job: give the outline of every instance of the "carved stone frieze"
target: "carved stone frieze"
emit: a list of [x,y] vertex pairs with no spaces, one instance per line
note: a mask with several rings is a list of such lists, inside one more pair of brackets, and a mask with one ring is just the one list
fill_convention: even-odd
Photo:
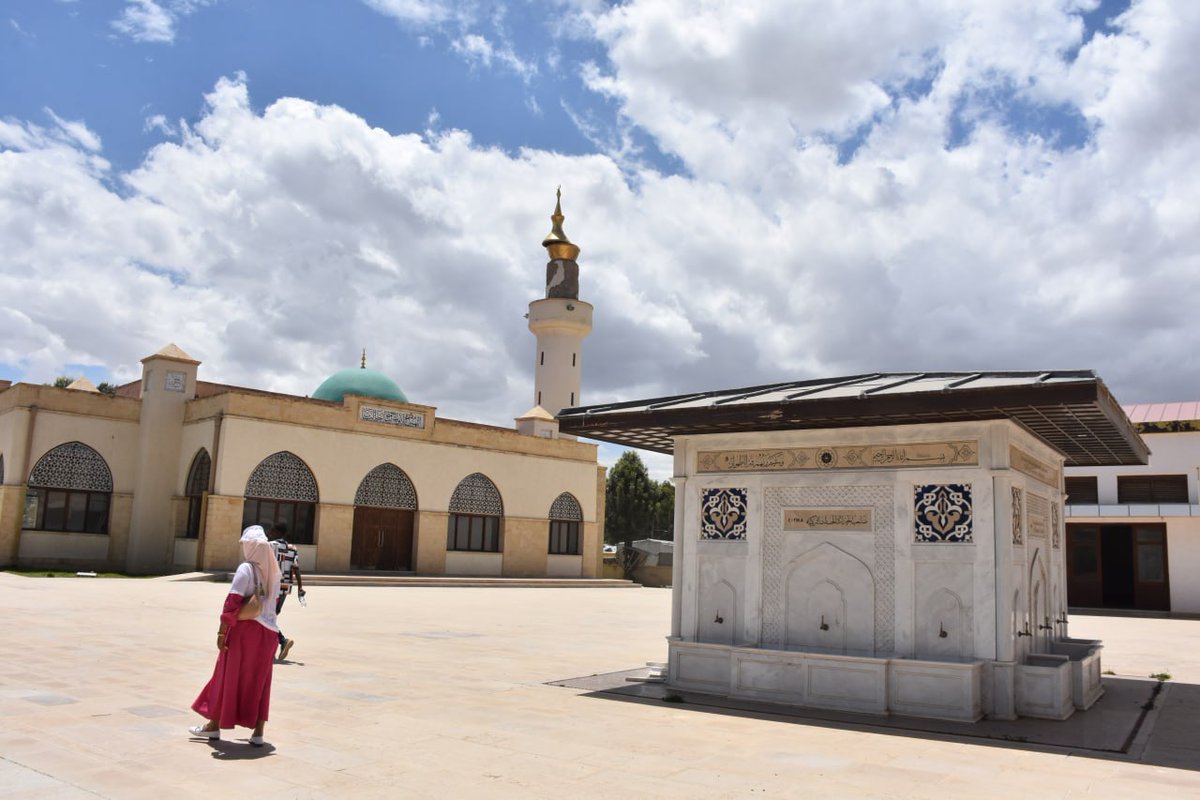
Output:
[[893,468],[899,467],[972,466],[979,464],[978,442],[973,440],[844,446],[831,446],[700,451],[697,455],[697,473],[790,471],[801,470]]

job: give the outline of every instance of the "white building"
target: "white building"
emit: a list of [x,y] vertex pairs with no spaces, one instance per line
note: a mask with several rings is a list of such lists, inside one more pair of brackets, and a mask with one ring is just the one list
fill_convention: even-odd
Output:
[[1068,597],[1071,607],[1149,610],[1200,613],[1200,501],[1200,402],[1129,405],[1124,409],[1151,449],[1149,464],[1117,467],[1072,467],[1066,471],[1068,572]]
[[1145,464],[1147,447],[1097,376],[1085,372],[870,375],[773,385],[566,410],[558,416],[564,432],[673,454],[676,503],[672,628],[669,644],[669,683],[682,689],[849,711],[969,720],[1031,716],[1061,719],[1094,703],[1102,693],[1099,644],[1069,638],[1063,537],[1063,464]]

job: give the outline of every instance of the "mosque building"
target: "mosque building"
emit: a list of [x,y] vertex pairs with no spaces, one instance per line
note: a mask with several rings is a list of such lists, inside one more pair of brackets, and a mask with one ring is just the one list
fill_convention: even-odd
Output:
[[244,526],[284,521],[308,568],[323,572],[377,570],[439,575],[598,577],[604,514],[604,470],[597,463],[597,447],[559,434],[555,414],[581,400],[581,342],[591,330],[592,305],[579,300],[578,247],[567,239],[559,202],[544,244],[549,254],[545,297],[529,303],[529,327],[537,341],[533,407],[511,429],[438,417],[436,407],[411,402],[394,380],[362,363],[329,376],[308,398],[201,380],[199,362],[173,343],[142,359],[142,377],[105,396],[84,378],[65,388],[0,380],[0,566],[112,570],[141,574],[232,569],[239,560],[238,538]]

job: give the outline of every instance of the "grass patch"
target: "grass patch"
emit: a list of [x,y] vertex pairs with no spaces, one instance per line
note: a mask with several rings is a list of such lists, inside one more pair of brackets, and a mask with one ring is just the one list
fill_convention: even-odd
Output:
[[[78,571],[43,569],[6,569],[2,572],[28,577],[42,578],[63,577],[76,578]],[[98,572],[94,577],[101,578],[142,578],[157,577],[152,575],[135,575],[113,572]]]

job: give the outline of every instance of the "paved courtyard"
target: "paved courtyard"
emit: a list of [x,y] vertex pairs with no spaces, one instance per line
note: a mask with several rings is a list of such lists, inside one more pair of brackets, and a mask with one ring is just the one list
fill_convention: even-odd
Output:
[[1131,677],[1166,671],[1174,677],[1144,722],[1129,755],[875,728],[867,725],[651,701],[635,702],[546,682],[629,669],[664,659],[670,594],[664,589],[418,588],[313,587],[307,609],[290,600],[280,621],[297,643],[287,663],[276,665],[268,748],[250,749],[241,728],[218,746],[188,738],[185,728],[197,720],[188,706],[212,671],[217,612],[227,588],[220,584],[149,580],[27,578],[0,573],[3,660],[0,664],[0,798],[115,797],[256,797],[973,797],[1200,797],[1200,621],[1075,616],[1071,634],[1105,639],[1104,667]]

